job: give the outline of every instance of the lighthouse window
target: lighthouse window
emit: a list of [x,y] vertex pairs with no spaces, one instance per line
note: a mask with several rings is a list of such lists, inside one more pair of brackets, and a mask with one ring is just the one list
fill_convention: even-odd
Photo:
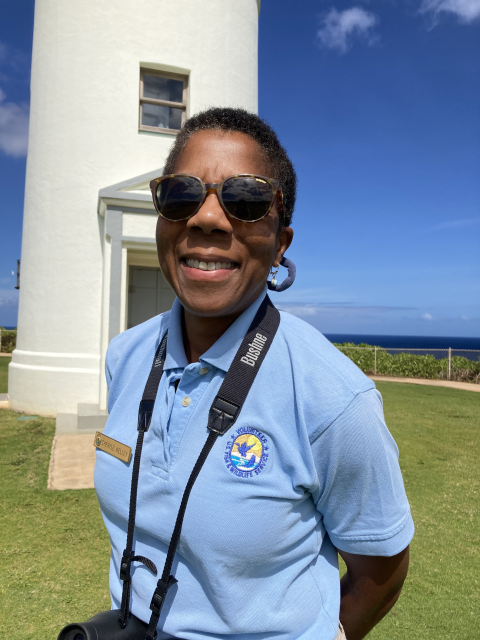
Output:
[[140,76],[140,119],[139,126],[140,130],[168,133],[177,133],[186,117],[187,99],[187,78],[183,76],[142,69]]

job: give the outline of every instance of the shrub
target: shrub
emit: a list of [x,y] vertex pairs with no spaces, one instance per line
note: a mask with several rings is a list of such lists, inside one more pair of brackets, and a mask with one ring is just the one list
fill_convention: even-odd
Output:
[[17,330],[6,330],[0,327],[0,333],[1,331],[0,340],[1,340],[0,349],[1,352],[10,353],[14,350],[16,346]]
[[[376,374],[387,376],[446,380],[448,376],[448,358],[436,359],[432,354],[422,355],[400,352],[393,355],[383,348],[377,347],[376,358]],[[334,344],[338,349],[348,357],[365,373],[373,374],[375,370],[375,357],[373,346],[363,343],[356,345],[352,343]],[[480,358],[476,362],[460,356],[452,356],[451,361],[451,380],[480,383]],[[353,349],[344,347],[358,347]]]

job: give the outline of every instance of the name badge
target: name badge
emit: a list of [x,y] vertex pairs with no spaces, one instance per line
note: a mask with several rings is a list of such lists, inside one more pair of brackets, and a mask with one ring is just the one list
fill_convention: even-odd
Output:
[[93,444],[96,448],[109,454],[127,463],[128,464],[130,462],[132,449],[129,447],[105,435],[100,432],[96,432]]

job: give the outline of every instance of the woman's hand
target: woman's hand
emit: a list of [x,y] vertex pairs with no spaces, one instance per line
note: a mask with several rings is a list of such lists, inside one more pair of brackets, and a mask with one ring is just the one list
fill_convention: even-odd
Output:
[[347,640],[362,640],[369,632],[391,609],[399,597],[408,570],[409,558],[409,546],[400,553],[391,557],[365,556],[352,554],[338,550],[347,567],[347,571],[341,580],[341,590],[340,621],[343,626]]

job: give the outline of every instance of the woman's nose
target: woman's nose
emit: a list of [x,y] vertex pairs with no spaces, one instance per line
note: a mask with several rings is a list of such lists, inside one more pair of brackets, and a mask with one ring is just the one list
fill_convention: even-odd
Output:
[[218,199],[217,193],[213,188],[207,192],[207,197],[198,212],[187,221],[187,227],[193,229],[201,229],[205,234],[209,234],[215,231],[221,231],[227,233],[232,233],[232,225],[229,218],[222,208]]

